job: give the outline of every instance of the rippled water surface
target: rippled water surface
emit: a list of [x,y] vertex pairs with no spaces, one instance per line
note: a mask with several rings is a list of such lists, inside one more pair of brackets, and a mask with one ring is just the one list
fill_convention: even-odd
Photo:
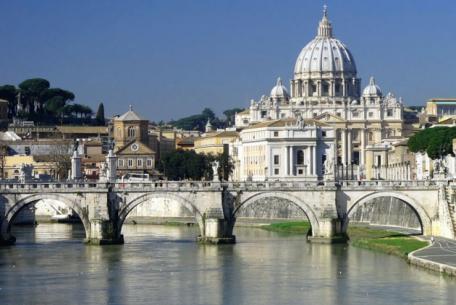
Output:
[[14,247],[0,248],[0,304],[189,304],[246,304],[250,305],[327,304],[456,304],[456,281],[410,266],[399,258],[350,247],[307,244],[302,236],[283,236],[275,233],[252,228],[237,228],[236,233],[238,241],[237,245],[213,246],[201,246],[194,241],[197,234],[196,228],[137,225],[125,225],[124,232],[126,243],[121,246],[87,246],[82,243],[83,231],[80,225],[42,224],[37,227],[18,227],[13,230],[18,242]]

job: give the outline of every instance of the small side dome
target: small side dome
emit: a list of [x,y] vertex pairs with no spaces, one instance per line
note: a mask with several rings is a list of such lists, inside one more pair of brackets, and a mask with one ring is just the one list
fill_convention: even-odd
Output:
[[359,105],[359,103],[356,99],[352,101],[351,104],[352,105]]
[[283,99],[288,100],[289,98],[289,94],[286,89],[283,85],[281,80],[280,77],[277,80],[276,86],[271,89],[270,96],[272,98],[279,99]]
[[376,85],[374,77],[370,77],[369,83],[368,87],[367,85],[363,91],[363,96],[370,97],[382,97],[382,92],[379,86]]

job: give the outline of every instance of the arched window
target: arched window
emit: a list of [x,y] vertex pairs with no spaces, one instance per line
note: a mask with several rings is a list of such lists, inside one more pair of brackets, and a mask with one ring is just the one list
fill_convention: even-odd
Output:
[[136,135],[136,131],[135,127],[130,126],[129,128],[128,126],[128,138],[134,138]]
[[297,153],[297,164],[299,165],[303,165],[304,163],[304,154],[302,150],[298,150]]

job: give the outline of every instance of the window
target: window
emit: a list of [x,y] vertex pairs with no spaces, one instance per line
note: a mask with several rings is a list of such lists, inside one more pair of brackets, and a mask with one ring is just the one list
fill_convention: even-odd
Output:
[[327,133],[326,135],[326,131],[322,131],[322,137],[326,137]]
[[303,175],[303,169],[298,169],[298,175]]
[[119,167],[123,167],[124,165],[124,160],[123,159],[119,159],[118,161],[118,165]]
[[244,119],[243,122],[243,124],[248,124],[249,122],[249,120],[248,119]]
[[387,115],[388,117],[392,117],[393,115],[393,109],[387,109]]
[[359,113],[356,111],[355,110],[352,114],[353,117],[359,117]]
[[274,168],[274,173],[275,175],[279,175],[279,170],[277,167],[275,170]]
[[321,95],[326,96],[327,96],[329,92],[329,85],[327,84],[323,84],[322,88],[323,94]]
[[136,131],[135,127],[131,126],[129,127],[128,128],[128,137],[130,138],[134,138],[136,135]]
[[143,160],[141,159],[137,159],[137,167],[143,167]]
[[31,153],[30,147],[28,146],[26,146],[25,149],[25,155],[29,156]]
[[302,150],[298,150],[297,153],[297,164],[299,165],[303,165],[304,163],[304,154]]
[[313,113],[313,116],[314,118],[317,117],[318,114],[317,113]]
[[374,132],[369,132],[368,135],[368,139],[369,141],[373,141],[374,136],[373,133]]
[[279,136],[279,132],[278,131],[274,131],[274,137],[278,137]]
[[342,115],[339,111],[338,113],[337,111],[336,116],[341,117],[342,117]]
[[336,94],[337,96],[340,92],[340,84],[336,84],[335,87]]
[[147,167],[152,167],[153,165],[153,160],[151,159],[147,159],[146,163],[147,161],[146,165],[147,163]]
[[261,110],[261,118],[265,118],[267,115],[267,111],[263,110],[262,112]]
[[274,155],[274,165],[279,165],[280,158],[279,157],[281,156],[277,155]]
[[133,162],[134,164],[133,160],[134,161],[133,159],[128,159],[128,167],[133,167]]
[[373,112],[369,112],[368,115],[371,119],[373,116]]

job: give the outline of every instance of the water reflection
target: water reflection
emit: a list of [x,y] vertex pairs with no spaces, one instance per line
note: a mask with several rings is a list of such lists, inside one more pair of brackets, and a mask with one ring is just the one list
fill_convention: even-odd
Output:
[[25,227],[15,228],[18,244],[13,247],[0,249],[0,294],[1,304],[123,304],[285,304],[414,304],[454,304],[456,299],[456,280],[452,280],[409,266],[402,259],[346,246],[314,245],[306,243],[303,236],[283,236],[259,229],[235,228],[239,243],[235,245],[213,246],[198,245],[195,241],[198,231],[196,227],[178,227],[126,225],[124,229],[126,245],[100,247],[86,246],[81,242],[84,235],[82,226],[43,224],[34,229]]

